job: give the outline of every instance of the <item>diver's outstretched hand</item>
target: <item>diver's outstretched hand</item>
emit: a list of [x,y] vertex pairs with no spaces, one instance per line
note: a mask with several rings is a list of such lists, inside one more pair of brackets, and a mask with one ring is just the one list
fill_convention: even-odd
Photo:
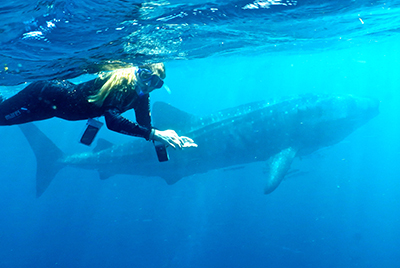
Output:
[[182,147],[182,148],[197,147],[199,146],[195,143],[194,142],[191,138],[184,136],[180,136],[181,141],[183,142]]
[[169,145],[175,149],[178,148],[180,149],[192,147],[197,147],[197,144],[191,139],[187,137],[183,136],[180,137],[174,130],[168,130],[162,131],[154,129],[151,139],[158,141],[166,145]]

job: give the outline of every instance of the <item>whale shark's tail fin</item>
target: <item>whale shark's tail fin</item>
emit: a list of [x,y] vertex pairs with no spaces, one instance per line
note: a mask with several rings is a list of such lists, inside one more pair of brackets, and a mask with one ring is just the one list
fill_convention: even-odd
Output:
[[60,169],[64,167],[59,161],[63,156],[63,152],[41,131],[37,126],[32,123],[28,123],[26,124],[18,125],[27,139],[36,157],[37,161],[36,184],[36,196],[40,197],[50,184],[53,179]]

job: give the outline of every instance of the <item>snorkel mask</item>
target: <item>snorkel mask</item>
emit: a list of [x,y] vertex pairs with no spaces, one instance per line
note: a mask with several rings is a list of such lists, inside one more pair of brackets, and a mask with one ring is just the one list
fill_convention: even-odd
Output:
[[151,90],[161,88],[164,84],[163,80],[158,76],[152,73],[150,70],[142,68],[138,68],[136,71],[136,76],[139,81],[137,88],[137,92],[139,96],[142,96],[150,92]]

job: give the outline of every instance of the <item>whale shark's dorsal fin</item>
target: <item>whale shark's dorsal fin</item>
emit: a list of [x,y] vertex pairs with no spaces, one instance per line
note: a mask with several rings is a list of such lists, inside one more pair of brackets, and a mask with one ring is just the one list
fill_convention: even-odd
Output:
[[152,118],[154,127],[158,128],[161,130],[172,129],[176,131],[185,133],[191,131],[191,126],[195,125],[197,120],[196,116],[180,110],[176,108],[171,105],[164,102],[155,102],[152,109]]
[[97,144],[95,148],[93,149],[93,153],[96,153],[101,151],[104,150],[108,149],[114,146],[114,144],[104,139],[100,138],[97,140]]
[[178,109],[164,102],[155,102],[152,109],[152,115],[153,125],[161,130],[170,129],[177,130],[175,131],[186,133],[194,131],[202,127],[211,125],[212,124],[217,124],[224,120],[229,120],[259,110],[271,104],[263,100],[256,102],[245,104],[237,107],[225,109],[204,117],[196,116]]

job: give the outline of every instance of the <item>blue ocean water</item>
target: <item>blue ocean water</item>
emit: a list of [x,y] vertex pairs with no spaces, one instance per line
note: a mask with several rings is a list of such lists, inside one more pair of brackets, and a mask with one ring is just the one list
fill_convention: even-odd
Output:
[[[347,93],[374,97],[380,100],[380,114],[340,143],[295,161],[292,167],[301,169],[301,175],[288,177],[271,195],[263,195],[264,178],[259,175],[263,164],[253,163],[242,169],[213,171],[185,178],[173,185],[167,185],[159,178],[118,175],[102,182],[95,170],[62,169],[42,197],[35,198],[36,159],[28,143],[17,127],[2,127],[0,145],[2,180],[0,187],[0,267],[399,267],[400,232],[398,227],[400,220],[400,170],[397,160],[399,155],[400,79],[398,72],[400,62],[398,4],[394,1],[193,1],[186,3],[175,1],[18,1],[0,3],[0,25],[1,93],[11,95],[23,87],[25,82],[58,77],[82,81],[96,71],[118,64],[165,61],[167,69],[166,83],[173,93],[160,90],[152,93],[152,102],[162,100],[193,114],[201,115],[257,100],[306,93]],[[65,153],[83,152],[91,149],[77,143],[86,122],[72,122],[53,119],[36,123]],[[115,143],[133,139],[104,129],[98,135]]]

